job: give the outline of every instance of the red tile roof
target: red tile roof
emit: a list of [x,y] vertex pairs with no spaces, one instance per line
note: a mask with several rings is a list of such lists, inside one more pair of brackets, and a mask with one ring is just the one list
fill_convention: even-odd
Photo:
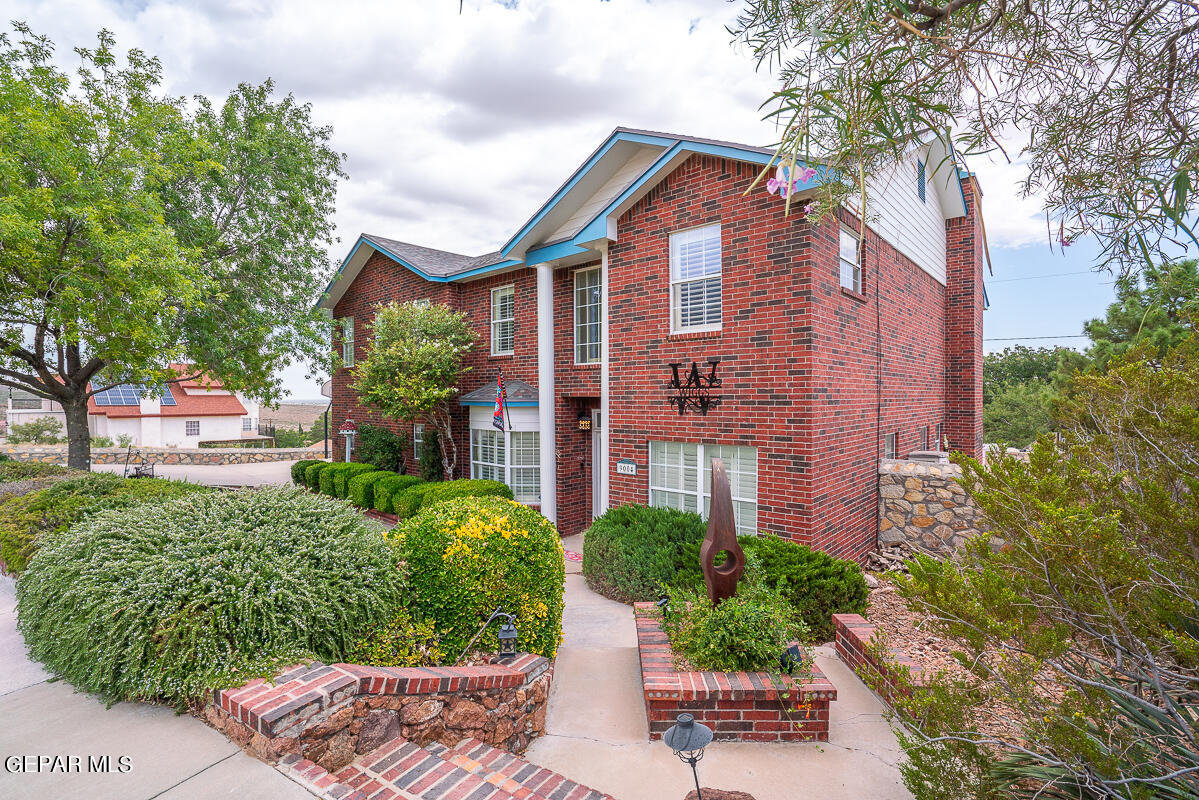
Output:
[[159,414],[143,414],[139,406],[97,406],[92,396],[88,398],[88,414],[101,415],[111,418],[137,418],[147,416],[180,417],[221,416],[243,416],[248,413],[238,398],[232,394],[211,394],[195,387],[199,385],[193,383],[191,392],[181,390],[178,385],[168,386],[168,390],[175,399],[176,405],[160,405]]

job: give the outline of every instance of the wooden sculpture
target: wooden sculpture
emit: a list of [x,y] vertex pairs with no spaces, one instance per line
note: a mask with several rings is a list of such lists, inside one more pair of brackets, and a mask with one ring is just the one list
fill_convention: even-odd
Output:
[[[711,502],[706,536],[700,550],[701,564],[709,597],[715,606],[727,598],[735,596],[737,584],[745,568],[745,556],[737,540],[730,486],[722,459],[714,458],[711,463]],[[722,552],[726,554],[723,563],[717,565],[714,560]]]

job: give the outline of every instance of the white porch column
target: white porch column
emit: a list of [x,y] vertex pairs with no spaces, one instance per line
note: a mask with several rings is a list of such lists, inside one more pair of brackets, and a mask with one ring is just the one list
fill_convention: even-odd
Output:
[[538,397],[540,456],[540,479],[541,513],[552,522],[556,522],[556,431],[555,408],[553,288],[553,267],[549,263],[537,264]]
[[601,424],[600,437],[601,464],[593,464],[593,469],[600,469],[600,498],[599,507],[601,514],[610,508],[609,496],[610,442],[611,420],[610,411],[609,316],[609,263],[608,250],[606,244],[601,248],[601,381],[600,420]]

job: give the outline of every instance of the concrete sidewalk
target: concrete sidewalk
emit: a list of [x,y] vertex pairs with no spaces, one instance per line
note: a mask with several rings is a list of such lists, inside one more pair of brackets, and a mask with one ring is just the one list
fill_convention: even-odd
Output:
[[[597,595],[586,586],[579,563],[567,561],[565,639],[558,654],[547,716],[547,735],[535,741],[524,758],[624,800],[680,800],[694,787],[689,767],[678,760],[662,742],[649,742],[632,608]],[[838,689],[838,700],[832,704],[829,744],[772,744],[717,742],[708,747],[699,766],[701,785],[750,793],[758,800],[793,800],[798,797],[818,797],[827,800],[883,800],[909,798],[896,766],[902,753],[884,717],[882,704],[831,652],[819,648],[816,662]],[[564,539],[566,549],[581,553],[581,536]]]
[[0,799],[13,800],[56,798],[96,800],[210,800],[217,797],[244,800],[311,800],[311,794],[269,766],[246,755],[228,739],[189,716],[176,714],[169,708],[146,704],[120,703],[108,709],[96,697],[76,692],[66,682],[51,682],[41,666],[27,658],[25,644],[16,629],[14,585],[10,577],[0,577]]
[[[189,481],[195,483],[220,486],[257,486],[275,484],[290,484],[291,480],[290,469],[294,461],[279,461],[241,464],[217,465],[155,465],[155,477]],[[109,472],[121,475],[125,469],[123,464],[93,464],[92,470],[98,472]]]

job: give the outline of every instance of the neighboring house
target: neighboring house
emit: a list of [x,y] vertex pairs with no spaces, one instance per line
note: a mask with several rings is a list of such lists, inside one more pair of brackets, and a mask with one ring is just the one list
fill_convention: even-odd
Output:
[[[388,301],[438,302],[467,313],[479,336],[457,416],[460,475],[504,480],[521,501],[536,505],[567,535],[583,530],[593,516],[616,504],[641,503],[707,511],[711,457],[722,457],[730,478],[739,533],[768,530],[841,556],[858,558],[875,546],[879,514],[878,460],[941,446],[977,456],[981,449],[983,244],[977,181],[935,145],[918,148],[893,172],[870,182],[871,214],[864,238],[855,215],[839,208],[834,219],[813,226],[801,211],[818,178],[800,188],[786,216],[781,197],[752,184],[773,153],[768,148],[618,128],[499,251],[475,258],[363,234],[352,249],[320,304],[338,321],[335,343],[350,366],[367,351],[373,308]],[[716,358],[720,403],[705,414],[672,406],[672,364],[680,364],[684,382],[694,361],[705,376]],[[346,368],[333,378],[333,420],[393,424],[357,402]],[[490,425],[495,382],[501,368],[508,386],[511,427],[502,433]]]
[[[120,385],[97,393],[88,399],[88,423],[91,436],[106,436],[117,442],[122,435],[128,435],[134,445],[146,447],[171,447],[194,448],[202,442],[224,442],[257,437],[259,407],[257,403],[227,390],[217,381],[202,378],[170,384],[155,394],[135,385]],[[50,416],[64,423],[65,417],[58,403],[37,398],[29,393],[14,389],[9,402],[8,417],[9,425],[23,423],[39,417]],[[179,375],[195,372],[183,365],[171,365]]]

